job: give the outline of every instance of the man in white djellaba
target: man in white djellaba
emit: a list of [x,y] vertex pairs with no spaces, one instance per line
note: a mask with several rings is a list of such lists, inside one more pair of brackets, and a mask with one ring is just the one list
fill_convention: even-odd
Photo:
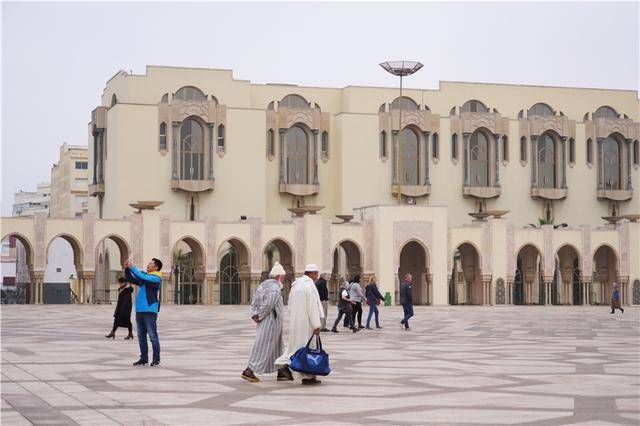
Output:
[[[310,264],[305,267],[304,275],[296,279],[292,284],[288,300],[289,314],[289,331],[287,347],[282,356],[275,361],[278,370],[277,381],[294,381],[293,371],[289,370],[290,358],[297,350],[306,345],[312,334],[320,335],[321,320],[324,316],[321,302],[315,284],[319,274],[318,265]],[[314,375],[301,374],[303,385],[313,385],[322,383]]]
[[272,373],[276,370],[275,360],[282,355],[283,347],[283,337],[282,337],[284,314],[283,300],[281,291],[286,273],[281,264],[276,262],[270,273],[271,278],[262,282],[255,291],[250,310],[252,319],[257,325],[256,338],[250,354],[247,367],[240,376],[250,382],[260,382],[256,374]]

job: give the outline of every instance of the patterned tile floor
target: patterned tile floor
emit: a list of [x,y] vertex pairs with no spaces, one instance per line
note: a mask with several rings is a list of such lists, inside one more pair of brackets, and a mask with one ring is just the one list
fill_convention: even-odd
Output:
[[[274,375],[266,376],[255,385],[240,380],[255,330],[247,315],[247,307],[164,306],[158,323],[163,355],[161,368],[134,368],[130,364],[137,359],[137,341],[123,341],[126,332],[121,329],[115,341],[102,337],[109,329],[113,306],[2,306],[1,425],[54,424],[112,425],[116,424],[227,425],[245,424],[288,425],[415,424],[554,425],[640,425],[640,309],[628,307],[624,315],[609,315],[607,307],[417,307],[412,331],[403,332],[398,325],[400,308],[382,308],[383,330],[323,335],[325,347],[331,355],[333,372],[318,388],[276,382]],[[335,318],[335,308],[330,309],[330,318]]]

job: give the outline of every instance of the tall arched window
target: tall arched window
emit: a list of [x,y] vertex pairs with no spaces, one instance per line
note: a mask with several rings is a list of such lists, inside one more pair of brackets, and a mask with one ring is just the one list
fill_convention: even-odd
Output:
[[527,141],[525,136],[522,136],[520,140],[520,161],[522,162],[526,162],[527,156]]
[[275,142],[274,137],[275,139],[275,134],[273,129],[269,129],[268,131],[267,138],[267,155],[271,157],[275,156]]
[[412,99],[408,97],[403,96],[402,99],[401,98],[397,98],[392,102],[390,110],[395,110],[399,109],[400,104],[401,99],[402,100],[402,105],[401,103],[402,109],[403,111],[412,110],[419,110],[419,105]]
[[432,156],[435,160],[439,158],[439,138],[437,133],[434,133],[432,137]]
[[177,100],[188,101],[206,101],[206,95],[199,89],[195,87],[191,86],[186,86],[179,89],[174,95],[173,99]]
[[545,133],[540,138],[538,142],[538,150],[537,154],[538,158],[538,186],[541,188],[556,188],[556,146],[555,141],[551,135]]
[[509,147],[508,138],[505,134],[502,138],[502,161],[506,162],[509,161]]
[[309,184],[309,146],[307,133],[301,127],[295,126],[287,130],[286,134],[287,154],[286,160],[287,168],[287,184]]
[[225,126],[221,123],[218,127],[217,148],[219,153],[220,152],[224,152],[225,150]]
[[633,143],[633,159],[634,165],[639,165],[640,163],[640,142],[636,139]]
[[457,160],[458,158],[458,138],[456,133],[452,134],[451,143],[451,156],[452,160]]
[[181,166],[180,175],[182,180],[202,180],[204,175],[204,133],[203,128],[199,122],[192,118],[187,118],[182,124],[180,131]]
[[488,107],[481,102],[477,100],[470,100],[465,103],[462,107],[462,112],[478,112],[485,113],[489,112],[489,111]]
[[604,188],[608,190],[617,190],[621,189],[621,147],[619,141],[615,138],[609,135],[603,142],[603,154]]
[[586,142],[586,157],[588,165],[593,163],[593,156],[592,141],[589,137]]
[[380,139],[379,143],[380,145],[379,149],[380,151],[380,155],[383,159],[387,157],[387,141],[386,132],[383,130],[380,134]]
[[329,137],[328,132],[324,131],[321,136],[321,154],[324,158],[328,157],[329,145]]
[[483,132],[477,129],[471,136],[470,141],[470,166],[471,186],[488,187],[489,185],[489,143],[487,138]]
[[167,148],[167,140],[166,127],[166,123],[162,122],[160,125],[159,132],[159,149],[162,150],[166,150]]
[[402,134],[402,185],[419,185],[419,138],[415,131],[409,128],[404,128]]
[[575,140],[572,138],[570,138],[569,141],[569,163],[574,164],[575,162]]

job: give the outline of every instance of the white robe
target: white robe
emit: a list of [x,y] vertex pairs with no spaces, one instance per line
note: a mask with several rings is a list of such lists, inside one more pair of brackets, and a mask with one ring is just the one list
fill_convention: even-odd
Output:
[[321,318],[325,318],[318,292],[312,279],[304,275],[294,281],[292,285],[288,300],[289,316],[289,330],[287,346],[282,356],[276,360],[275,365],[289,365],[291,356],[300,348],[306,345],[314,330],[321,327]]

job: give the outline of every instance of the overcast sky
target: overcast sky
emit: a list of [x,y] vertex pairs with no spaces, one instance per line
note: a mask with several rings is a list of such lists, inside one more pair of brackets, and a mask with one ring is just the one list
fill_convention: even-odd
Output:
[[2,215],[10,215],[15,190],[34,190],[37,183],[50,180],[50,168],[57,159],[60,143],[87,145],[87,124],[107,80],[121,68],[142,75],[147,64],[233,69],[235,77],[259,83],[277,82],[336,87],[356,85],[395,86],[398,82],[376,65],[386,59],[416,59],[426,66],[406,83],[411,88],[436,88],[439,80],[508,83],[639,90],[639,2],[615,3],[180,3],[2,3]]

